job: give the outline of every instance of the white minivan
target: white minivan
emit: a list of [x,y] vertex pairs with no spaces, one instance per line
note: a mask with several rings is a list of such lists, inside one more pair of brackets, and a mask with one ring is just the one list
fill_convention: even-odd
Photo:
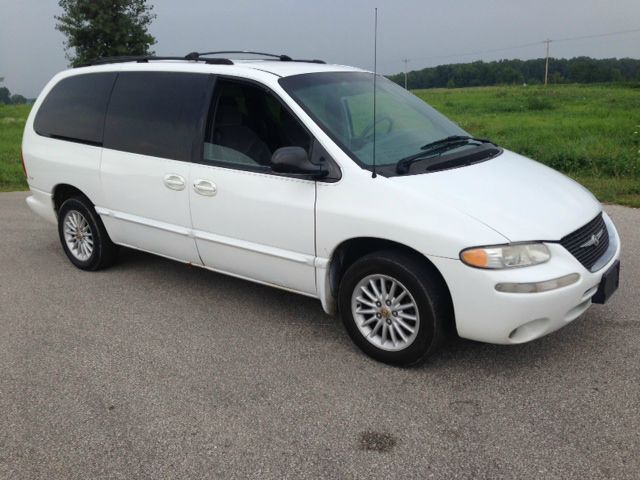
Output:
[[31,192],[26,202],[36,213],[57,224],[62,247],[73,265],[87,271],[111,266],[121,245],[320,299],[327,314],[339,313],[351,338],[367,354],[388,364],[411,365],[429,356],[450,331],[470,340],[513,345],[537,339],[575,320],[594,303],[604,303],[618,286],[620,242],[615,226],[591,193],[562,174],[483,139],[476,139],[401,87],[379,76],[363,70],[280,56],[267,60],[235,60],[194,53],[184,57],[132,57],[104,60],[55,75],[38,98],[25,126],[22,158]]

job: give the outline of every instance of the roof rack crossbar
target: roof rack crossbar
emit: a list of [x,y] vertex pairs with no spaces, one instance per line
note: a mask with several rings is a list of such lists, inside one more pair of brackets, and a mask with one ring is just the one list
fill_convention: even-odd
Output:
[[312,60],[296,59],[284,54],[278,54],[241,50],[234,50],[230,51],[222,51],[200,52],[191,52],[184,57],[191,60],[196,60],[202,57],[212,55],[242,54],[246,54],[264,56],[277,59],[281,61],[312,63],[325,64],[323,60],[314,59]]
[[229,51],[222,51],[200,52],[192,52],[188,54],[185,58],[191,58],[189,59],[198,58],[204,56],[212,55],[229,54],[247,54],[263,56],[274,58],[276,58],[282,61],[292,61],[291,57],[281,54],[276,54],[243,50],[233,50]]

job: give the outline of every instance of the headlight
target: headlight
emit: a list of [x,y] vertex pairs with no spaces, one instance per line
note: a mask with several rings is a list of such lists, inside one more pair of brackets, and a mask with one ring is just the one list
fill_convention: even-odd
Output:
[[506,269],[530,266],[540,264],[548,261],[551,256],[547,247],[541,243],[531,243],[529,244],[521,244],[501,245],[485,247],[476,247],[463,250],[460,254],[461,260],[469,266],[486,269]]

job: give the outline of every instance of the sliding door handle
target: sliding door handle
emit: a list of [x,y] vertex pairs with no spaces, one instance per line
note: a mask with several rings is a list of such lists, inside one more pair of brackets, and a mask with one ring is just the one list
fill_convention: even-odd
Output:
[[185,180],[182,176],[175,174],[168,174],[164,176],[164,184],[167,188],[178,191],[184,190],[186,185]]

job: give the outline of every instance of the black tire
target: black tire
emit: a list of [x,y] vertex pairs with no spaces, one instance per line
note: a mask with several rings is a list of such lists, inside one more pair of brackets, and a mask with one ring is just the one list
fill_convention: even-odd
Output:
[[[70,198],[63,202],[58,211],[58,231],[60,240],[65,253],[73,265],[80,269],[90,271],[94,271],[106,268],[112,265],[115,261],[117,257],[118,247],[111,241],[101,220],[90,201],[86,197],[78,196]],[[78,212],[86,220],[93,242],[93,248],[91,254],[85,259],[79,258],[78,254],[71,251],[65,239],[64,224],[67,216],[74,212]]]
[[[341,316],[347,331],[356,345],[369,356],[381,362],[398,366],[411,366],[422,362],[442,344],[453,321],[453,311],[448,291],[437,271],[419,256],[399,251],[388,250],[371,253],[357,260],[347,269],[340,283],[338,303]],[[389,351],[375,345],[365,337],[356,323],[352,309],[352,296],[359,283],[369,275],[385,275],[399,281],[408,291],[415,301],[419,315],[419,322],[414,340],[401,350]],[[389,325],[394,319],[390,316],[386,321]]]

